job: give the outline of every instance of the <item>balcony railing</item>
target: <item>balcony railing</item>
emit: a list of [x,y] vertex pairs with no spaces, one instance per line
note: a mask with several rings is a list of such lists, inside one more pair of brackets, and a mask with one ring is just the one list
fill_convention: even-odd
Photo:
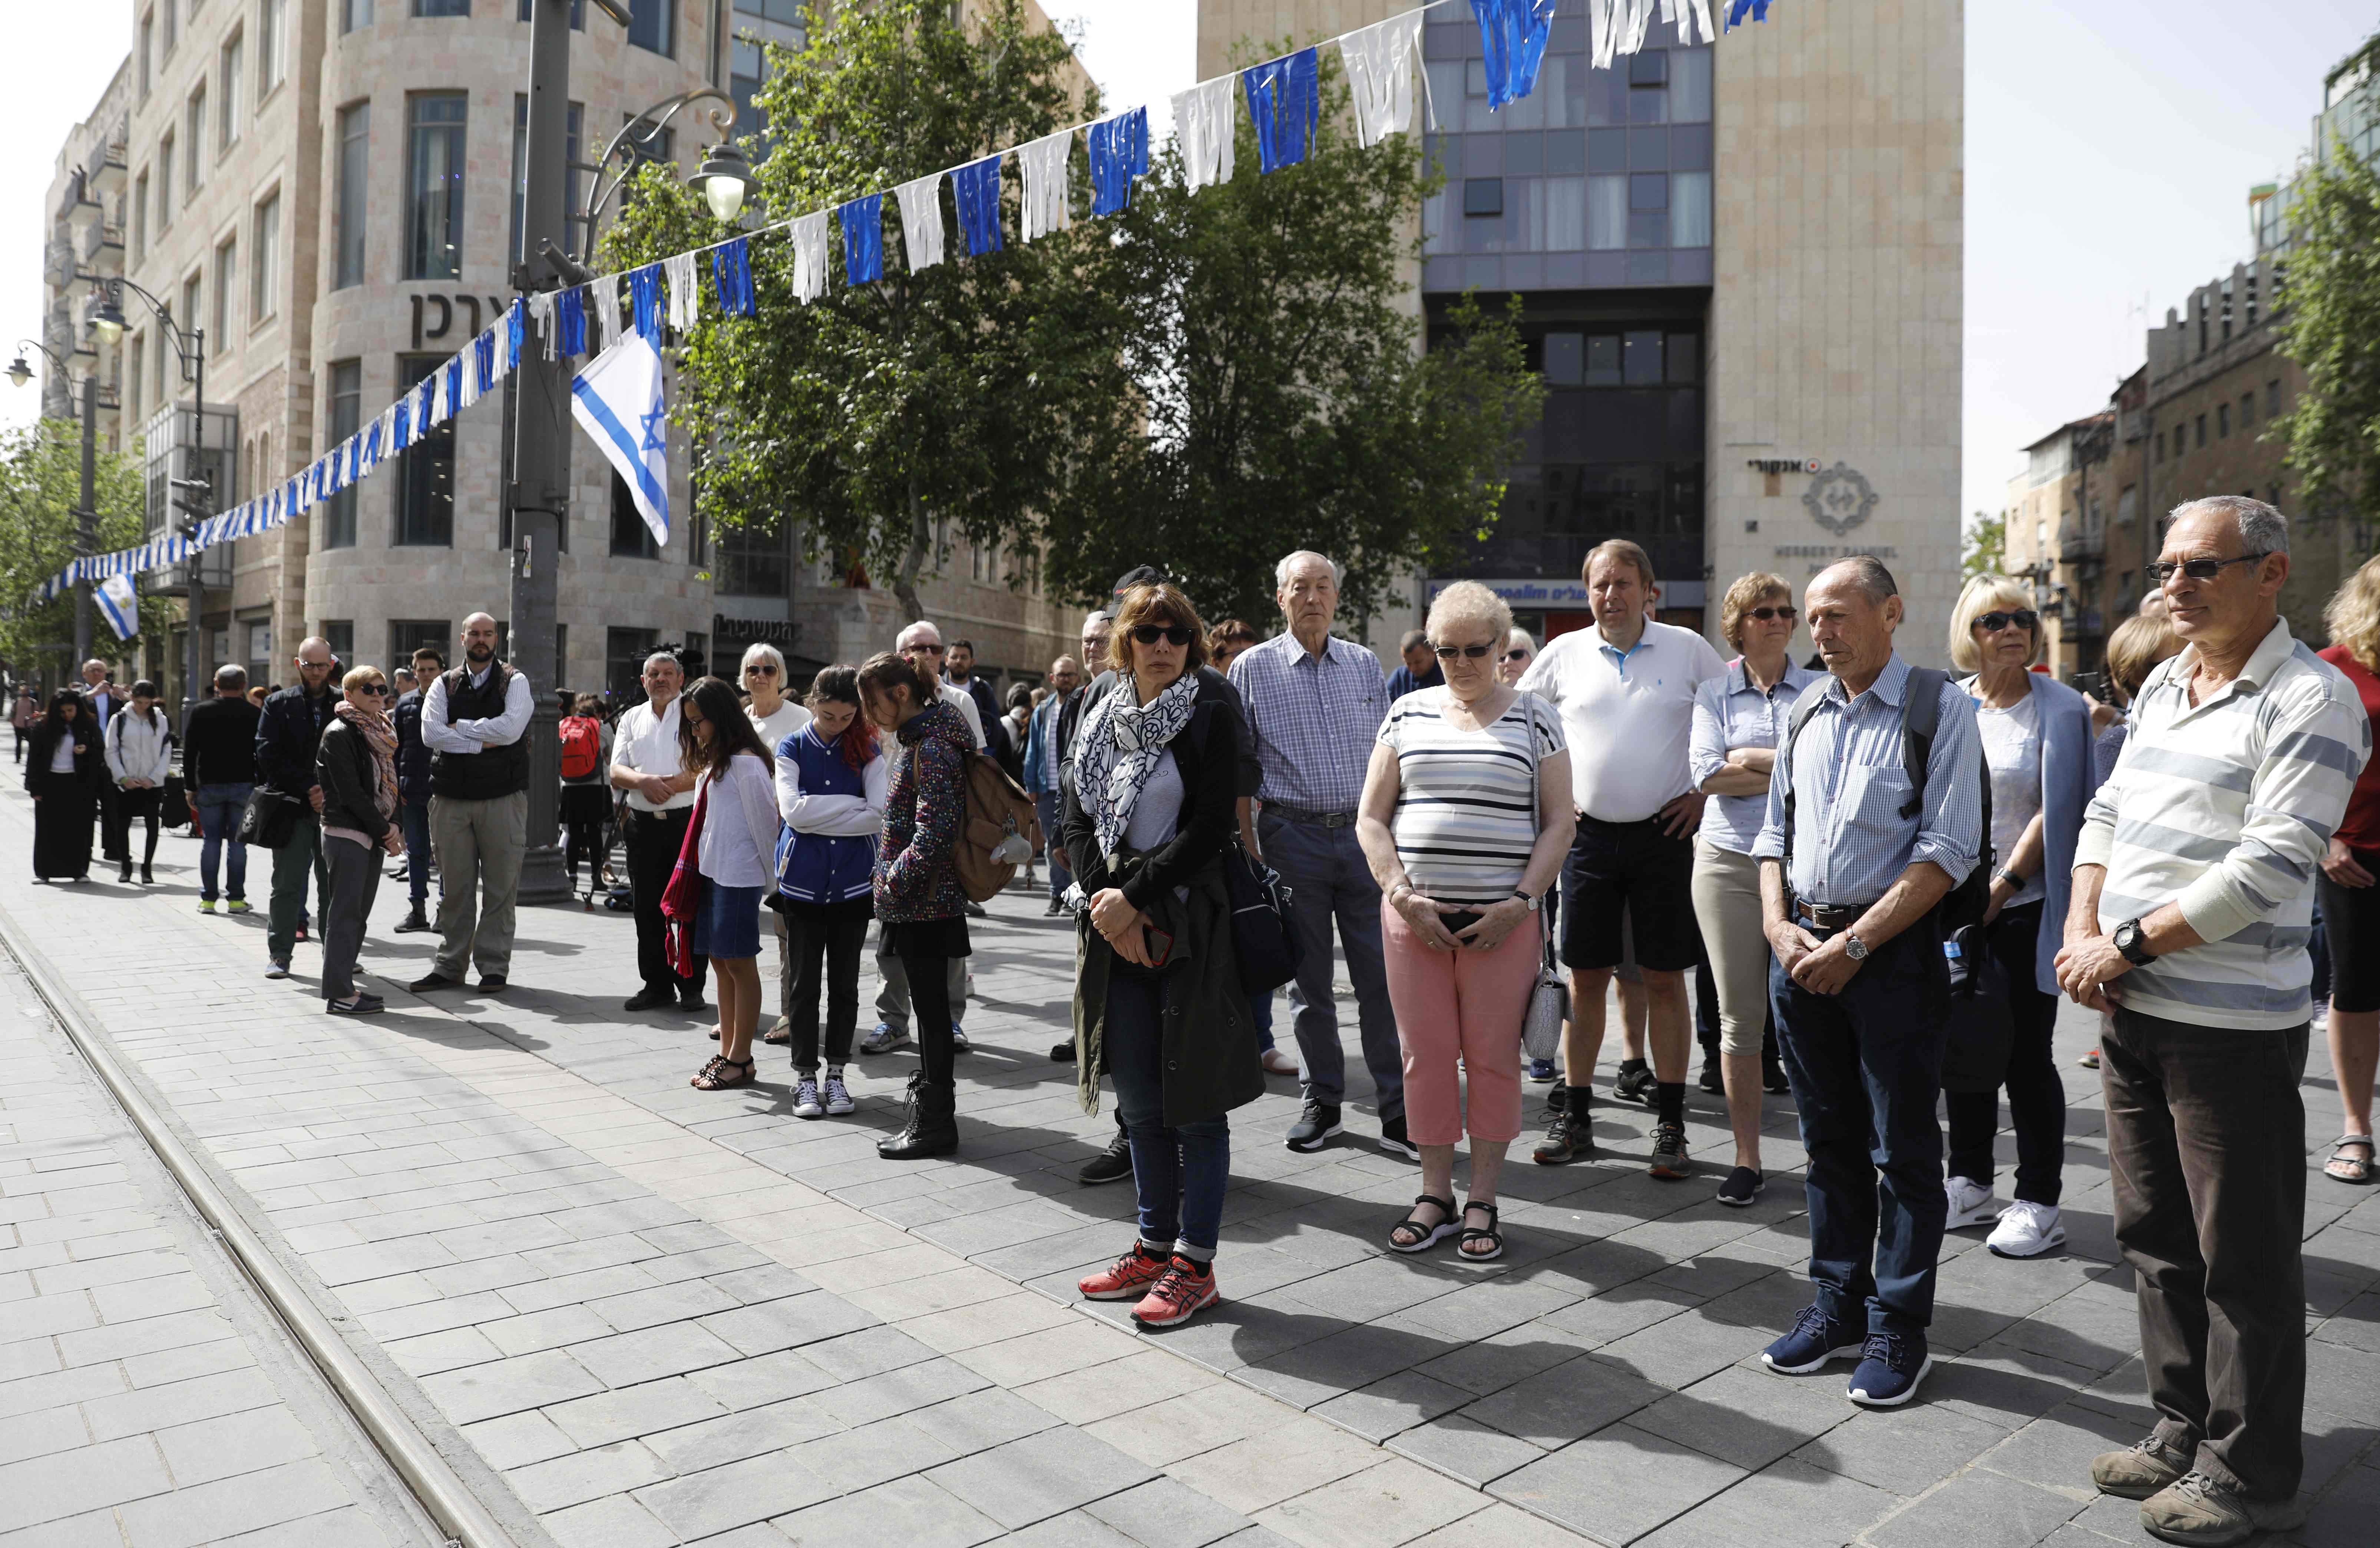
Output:
[[2097,558],[2105,555],[2105,530],[2095,522],[2061,523],[2058,535],[2058,557],[2062,563]]
[[103,199],[115,197],[122,193],[125,184],[128,163],[127,126],[119,124],[113,137],[86,172],[86,181],[91,193]]
[[125,253],[124,231],[121,226],[102,222],[91,225],[84,236],[81,245],[82,265],[106,278],[119,277],[122,274]]

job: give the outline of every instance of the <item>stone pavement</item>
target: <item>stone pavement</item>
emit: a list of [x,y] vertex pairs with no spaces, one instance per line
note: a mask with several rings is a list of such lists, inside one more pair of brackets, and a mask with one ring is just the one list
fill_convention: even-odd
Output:
[[[421,1413],[478,1450],[494,1488],[564,1543],[803,1539],[890,1506],[933,1542],[1029,1531],[1065,1541],[1206,1542],[1234,1529],[1317,1542],[1564,1541],[1573,1531],[1610,1544],[2143,1542],[2131,1506],[2087,1492],[2087,1456],[2145,1429],[2128,1278],[2109,1246],[2095,1078],[2070,1067],[2069,1255],[2025,1264],[1994,1260],[1963,1232],[1943,1271],[1936,1370],[1918,1406],[1887,1415],[1852,1408],[1836,1376],[1786,1382],[1759,1371],[1755,1352],[1806,1298],[1791,1109],[1772,1101],[1771,1188],[1752,1211],[1718,1208],[1706,1181],[1653,1183],[1642,1115],[1598,1103],[1599,1164],[1507,1172],[1507,1258],[1490,1266],[1389,1257],[1378,1241],[1416,1188],[1411,1165],[1378,1151],[1358,1111],[1348,1140],[1311,1157],[1282,1150],[1293,1083],[1239,1114],[1219,1310],[1184,1328],[1141,1336],[1070,1296],[1073,1275],[1129,1242],[1129,1189],[1079,1188],[1072,1173],[1111,1129],[1075,1105],[1071,1068],[1048,1062],[1072,989],[1071,941],[1020,891],[979,922],[958,1158],[905,1167],[874,1156],[911,1057],[862,1061],[851,1120],[795,1121],[778,1050],[756,1089],[703,1094],[685,1084],[710,1046],[689,1018],[624,1018],[627,918],[573,909],[526,910],[510,993],[392,999],[392,1014],[363,1023],[322,1018],[304,952],[293,984],[263,981],[260,920],[203,920],[190,910],[193,845],[176,839],[147,898],[101,884],[42,895],[30,921],[54,940],[137,935],[162,973],[91,991],[92,1009],[204,1143]],[[2380,1493],[2380,1199],[2313,1177],[2306,1225],[2311,1337],[2307,1545],[2361,1542]],[[429,958],[424,938],[373,936],[366,969],[402,983]],[[2308,1072],[2309,1150],[2336,1133],[2326,1068]],[[1695,1092],[1689,1135],[1699,1154],[1724,1154],[1718,1104]],[[21,857],[30,826],[18,796],[0,808],[0,851]],[[2061,1059],[2087,1045],[2089,1022],[2063,1028]],[[398,917],[401,888],[387,888],[377,932]]]
[[197,1543],[413,1545],[442,1540],[267,1310],[9,959],[0,955],[0,1543],[67,1548],[97,1543],[163,1548]]

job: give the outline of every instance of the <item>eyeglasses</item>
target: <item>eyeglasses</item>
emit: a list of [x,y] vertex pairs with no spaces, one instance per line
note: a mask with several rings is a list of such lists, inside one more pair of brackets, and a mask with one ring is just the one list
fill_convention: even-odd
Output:
[[2035,611],[2028,609],[2010,612],[1998,611],[1983,614],[1974,620],[1975,625],[1987,633],[1998,632],[2012,623],[2030,633],[2038,627],[2039,616]]
[[1791,624],[1798,618],[1798,610],[1791,604],[1780,605],[1765,605],[1748,610],[1744,616],[1763,623],[1779,617]]
[[1518,649],[1513,649],[1506,652],[1501,659],[1509,663],[1531,659],[1533,652]]
[[1458,655],[1475,660],[1486,656],[1494,647],[1485,644],[1461,646],[1448,645],[1435,645],[1432,649],[1437,658],[1442,661],[1454,659]]
[[2180,562],[2156,561],[2146,566],[2146,575],[2160,587],[2169,581],[2177,571],[2192,580],[2204,581],[2215,579],[2222,569],[2229,566],[2254,562],[2270,555],[2269,551],[2244,555],[2228,559],[2199,558]]
[[777,669],[773,664],[755,664],[745,668],[745,676],[773,676],[777,675]]
[[1177,625],[1165,625],[1145,624],[1134,627],[1131,633],[1135,643],[1146,646],[1157,644],[1160,639],[1177,648],[1187,647],[1195,636],[1189,628]]
[[940,644],[914,644],[905,648],[905,651],[924,653],[943,654],[946,648]]
[[331,660],[316,661],[300,659],[298,664],[301,670],[317,671],[328,671],[336,664]]
[[385,697],[389,691],[388,686],[382,682],[360,684],[355,691],[376,697]]

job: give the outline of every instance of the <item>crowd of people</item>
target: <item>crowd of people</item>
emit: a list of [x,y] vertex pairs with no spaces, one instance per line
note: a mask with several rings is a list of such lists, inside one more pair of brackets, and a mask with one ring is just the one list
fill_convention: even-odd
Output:
[[[1813,1301],[1759,1358],[1786,1376],[1852,1359],[1851,1401],[1893,1408],[1921,1389],[1944,1232],[1985,1227],[1991,1253],[2021,1263],[2060,1248],[2067,1096],[2052,1044],[2061,997],[2098,1014],[2116,1239],[2135,1273],[2155,1432],[2091,1469],[2161,1537],[2217,1544],[2289,1524],[2301,1464],[2303,1106],[2318,937],[2327,939],[2328,1040],[2346,1125],[2323,1170],[2343,1184],[2370,1183],[2380,932],[2380,557],[2340,590],[2318,653],[2278,616],[2289,530],[2271,506],[2225,496],[2174,512],[2149,602],[2110,639],[2103,699],[2046,674],[2042,618],[2020,582],[1977,576],[1957,599],[1942,672],[1912,664],[1896,641],[1905,605],[1884,563],[1854,555],[1792,584],[1755,572],[1724,590],[1712,642],[1657,617],[1661,584],[1644,548],[1612,539],[1585,560],[1593,624],[1540,644],[1477,582],[1443,586],[1392,671],[1339,628],[1339,566],[1300,551],[1276,567],[1281,634],[1202,618],[1179,585],[1147,567],[1126,575],[1038,686],[995,692],[965,642],[912,622],[882,654],[819,670],[798,695],[778,650],[754,645],[727,681],[658,650],[641,666],[642,701],[612,718],[595,696],[563,697],[561,795],[566,866],[601,892],[617,830],[640,982],[625,1011],[716,1014],[695,1089],[750,1086],[767,1043],[787,1047],[796,1118],[853,1114],[852,1060],[916,1046],[899,1126],[876,1147],[893,1161],[953,1154],[981,857],[967,818],[1008,782],[1037,813],[1048,866],[1045,915],[1071,921],[1078,967],[1071,1037],[1056,1045],[1090,1112],[1112,1081],[1117,1130],[1083,1181],[1134,1180],[1136,1240],[1079,1289],[1161,1328],[1215,1304],[1234,1112],[1281,1074],[1300,1082],[1289,1149],[1314,1152],[1346,1135],[1348,1087],[1334,975],[1343,961],[1379,1147],[1419,1163],[1420,1193],[1381,1236],[1389,1251],[1490,1261],[1506,1249],[1497,1189],[1533,1081],[1551,1085],[1536,1165],[1596,1159],[1598,1100],[1648,1108],[1652,1178],[1693,1178],[1684,1103],[1696,1022],[1732,1142],[1716,1198],[1743,1207],[1767,1186],[1763,1100],[1788,1087],[1801,1125]],[[246,838],[273,847],[267,976],[284,978],[317,900],[330,1014],[382,1011],[354,969],[385,858],[403,859],[410,903],[400,929],[439,936],[416,993],[507,988],[527,822],[533,694],[483,613],[464,622],[459,665],[425,648],[394,679],[305,640],[291,684],[253,705],[244,672],[225,666],[185,731],[182,771],[201,842],[201,911],[245,911]],[[17,707],[41,880],[81,879],[94,826],[128,882],[135,818],[148,882],[174,742],[148,681],[120,700],[97,663],[85,686]],[[1248,979],[1243,881],[1270,872],[1291,955],[1287,1039],[1275,1042],[1270,981]],[[1557,982],[1569,992],[1558,1057],[1525,1059],[1520,1030]],[[1593,1090],[1614,983],[1624,1013],[1619,1079]],[[863,1040],[858,983],[871,923],[881,993]],[[2002,1096],[2017,1157],[2006,1202],[1995,1191]],[[763,920],[775,944],[779,1018],[764,1027]]]

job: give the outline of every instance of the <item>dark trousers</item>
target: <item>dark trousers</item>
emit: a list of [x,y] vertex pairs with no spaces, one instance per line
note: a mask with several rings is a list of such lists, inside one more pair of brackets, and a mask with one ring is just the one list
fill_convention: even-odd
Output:
[[910,989],[913,1033],[918,1048],[925,1084],[945,1090],[954,1088],[954,1054],[952,1034],[952,1006],[947,979],[953,960],[946,957],[901,954],[899,958],[906,973]]
[[[2038,902],[2005,911],[1985,931],[1986,948],[2007,974],[2013,1030],[2004,1084],[2018,1149],[2014,1198],[2047,1206],[2057,1206],[2060,1197],[2067,1102],[2052,1046],[2058,998],[2037,990],[2035,974],[2039,929],[2044,904]],[[1998,1091],[1946,1091],[1944,1103],[1948,1122],[1949,1176],[1988,1185],[1994,1175],[1994,1140],[1998,1127]]]
[[1388,993],[1381,933],[1380,890],[1371,876],[1352,826],[1330,828],[1271,815],[1259,818],[1263,857],[1292,887],[1290,922],[1301,937],[1305,955],[1289,993],[1293,1032],[1300,1050],[1305,1097],[1334,1106],[1345,1102],[1345,1061],[1333,984],[1336,973],[1332,937],[1335,923],[1355,999],[1361,1054],[1374,1083],[1378,1113],[1382,1121],[1403,1116],[1402,1053]]
[[322,839],[330,883],[322,905],[323,942],[322,989],[325,1000],[344,1000],[356,992],[353,974],[380,880],[382,850],[340,837],[325,835]]
[[99,816],[103,855],[105,859],[120,861],[128,858],[128,853],[121,807],[121,788],[111,780],[101,786],[99,793]]
[[638,965],[641,981],[649,990],[699,996],[707,979],[707,958],[696,957],[693,975],[680,978],[669,965],[665,949],[662,899],[678,858],[691,817],[690,808],[655,812],[630,811],[625,830],[638,947]]
[[564,837],[565,848],[564,863],[565,874],[575,888],[577,871],[583,858],[588,869],[587,896],[601,890],[602,866],[608,858],[608,845],[605,839],[605,823],[599,820],[568,823],[565,826]]
[[1102,1048],[1105,1066],[1115,1085],[1120,1122],[1131,1143],[1140,1238],[1153,1249],[1180,1252],[1196,1261],[1211,1261],[1218,1243],[1230,1169],[1229,1127],[1225,1115],[1172,1127],[1163,1123],[1162,986],[1157,977],[1135,973],[1120,963],[1110,977]]
[[2101,1050],[2116,1238],[2134,1274],[2146,1382],[2162,1439],[2195,1453],[2195,1467],[2258,1499],[2283,1499],[2296,1493],[2303,1470],[2301,1428],[2306,1374],[2301,1240],[2307,1184],[2301,1079],[2307,1061],[2309,1030],[2250,1030],[2184,1024],[2118,1007],[2103,1036]]
[[824,1061],[832,1067],[849,1063],[857,1017],[859,965],[872,912],[872,899],[863,896],[833,904],[786,902],[781,911],[785,939],[780,1001],[791,1032],[792,1067],[805,1074],[815,1074],[820,1067],[821,1031],[820,997],[824,985]]
[[115,858],[128,870],[130,863],[130,832],[135,820],[145,822],[145,846],[140,861],[144,872],[152,866],[159,839],[164,792],[162,788],[126,789],[117,787],[118,851]]
[[418,914],[425,913],[430,874],[434,860],[430,823],[430,805],[427,798],[418,801],[407,799],[400,804],[399,818],[407,858],[407,877],[411,911]]
[[268,920],[268,957],[274,962],[289,961],[298,923],[307,912],[308,887],[310,880],[317,903],[327,905],[329,884],[319,817],[310,807],[299,812],[289,838],[281,849],[273,850]]
[[1818,1306],[1831,1317],[1877,1332],[1919,1332],[1930,1324],[1947,1200],[1941,1171],[1942,1136],[1936,1116],[1949,988],[1938,937],[1929,919],[1877,947],[1840,993],[1823,996],[1796,985],[1777,962],[1770,967],[1770,1000],[1807,1155],[1806,1191],[1811,1245],[1810,1273]]

